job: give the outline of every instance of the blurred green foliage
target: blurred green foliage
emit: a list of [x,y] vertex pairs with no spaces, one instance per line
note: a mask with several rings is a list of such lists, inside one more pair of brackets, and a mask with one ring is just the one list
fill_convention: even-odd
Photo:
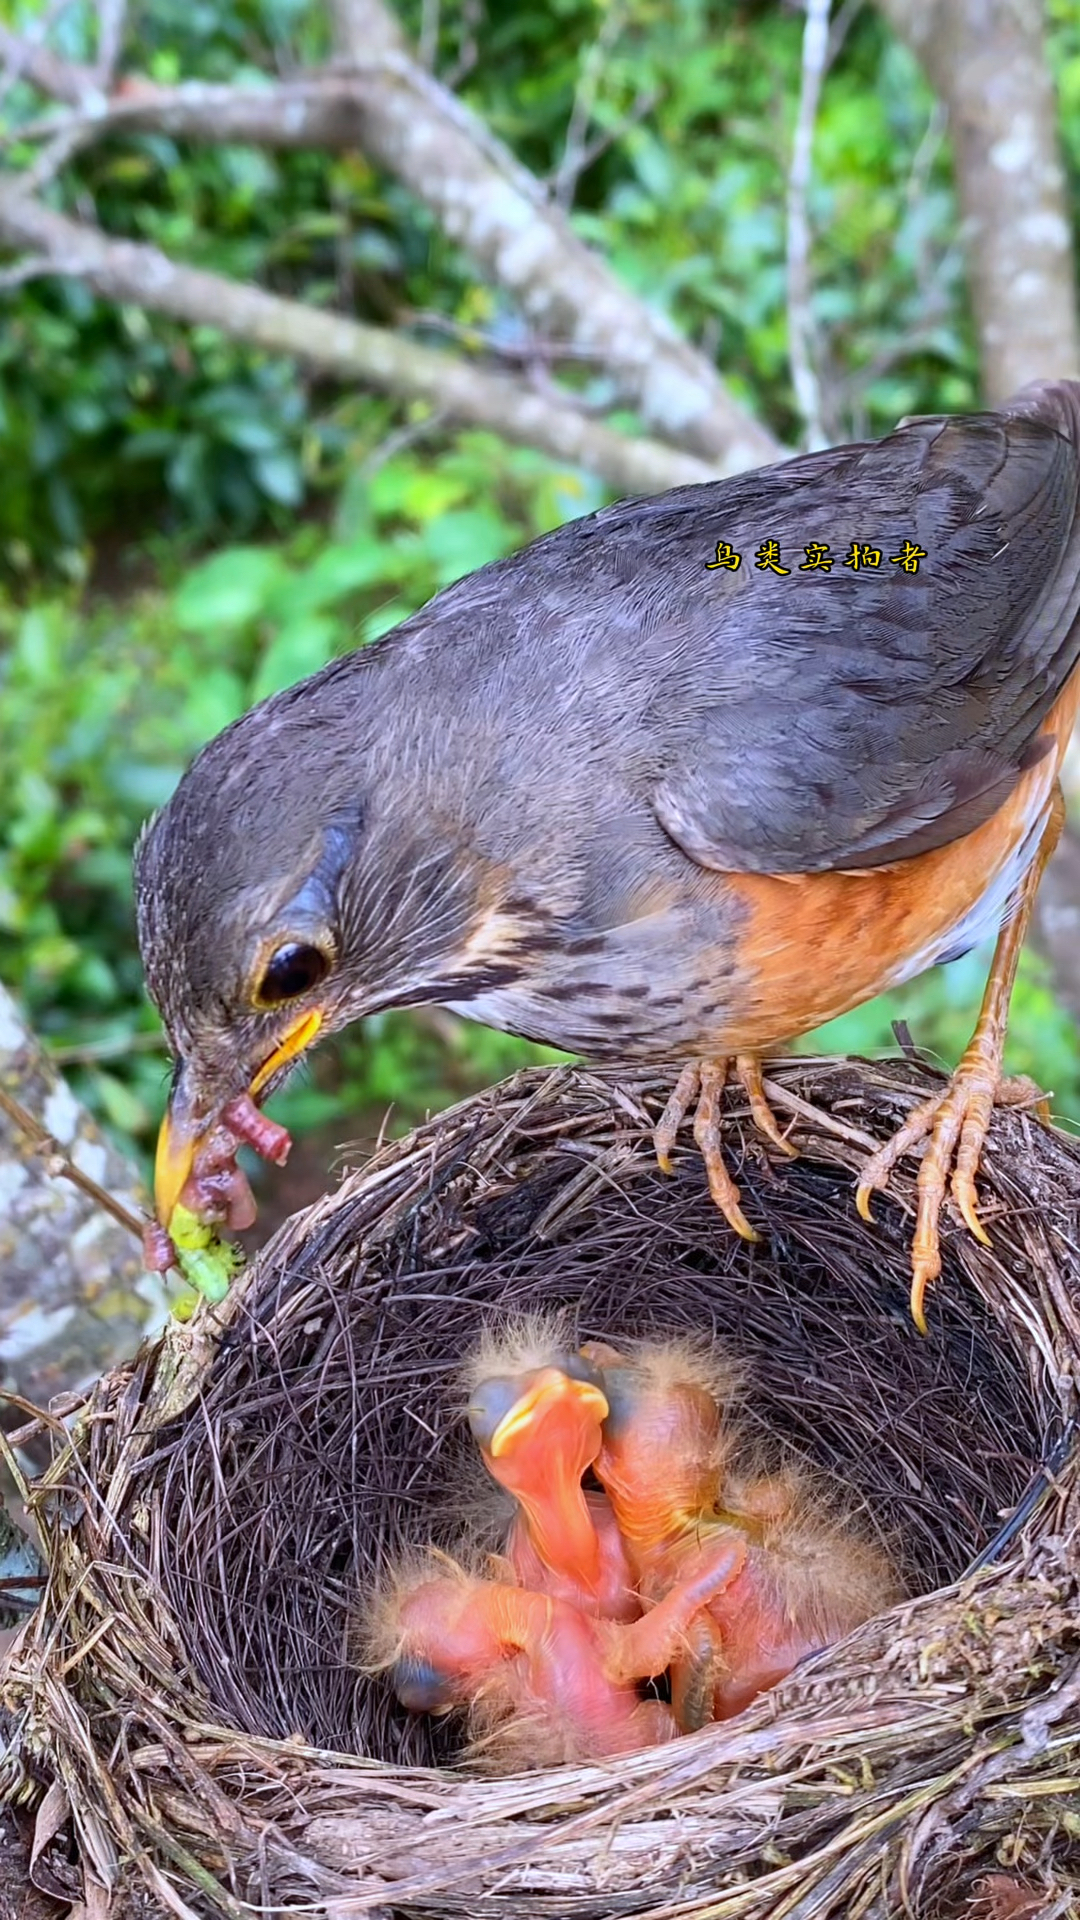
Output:
[[[82,1095],[120,1133],[148,1148],[162,1106],[164,1081],[156,1017],[144,997],[132,926],[130,850],[142,819],[166,799],[196,748],[257,700],[394,624],[450,581],[600,502],[603,494],[587,476],[555,473],[534,455],[481,435],[462,436],[432,468],[415,452],[398,453],[356,486],[345,486],[334,525],[304,524],[286,542],[225,548],[176,573],[174,585],[93,601],[72,587],[0,607],[0,765],[13,771],[0,790],[0,975],[20,997],[40,1035],[60,1053]],[[300,1126],[348,1109],[397,1105],[413,1120],[456,1084],[462,1091],[543,1052],[475,1029],[438,1042],[431,1023],[385,1018],[340,1050],[315,1084],[301,1080],[280,1106]]]
[[[787,377],[783,198],[801,51],[801,18],[784,6],[693,0],[561,0],[540,9],[513,3],[487,9],[461,93],[542,178],[566,183],[567,126],[590,49],[600,40],[584,165],[573,179],[575,223],[632,286],[668,310],[685,334],[717,354],[731,383],[787,438],[797,430]],[[78,577],[88,541],[166,531],[184,541],[286,530],[301,505],[334,494],[386,411],[218,333],[101,302],[76,281],[38,280],[9,295],[0,346],[0,425],[9,464],[0,500],[0,551],[10,568],[65,567]],[[181,145],[162,134],[128,134],[93,145],[66,170],[58,197],[116,234],[153,243],[189,262],[381,324],[404,321],[434,340],[430,316],[510,348],[523,342],[522,325],[498,291],[477,285],[466,261],[401,188],[358,155]],[[904,411],[970,404],[977,376],[964,306],[947,151],[915,63],[867,8],[855,19],[829,77],[816,141],[817,313],[836,435],[885,430]],[[327,54],[323,11],[296,0],[141,0],[129,30],[139,66],[154,82],[245,80],[295,70]],[[49,34],[71,59],[93,57],[93,9],[88,0],[72,0]],[[439,11],[441,65],[454,65],[476,9],[450,0]],[[40,114],[40,99],[22,84],[4,104],[16,127]],[[592,400],[612,397],[604,374],[583,364],[575,375]],[[420,0],[399,10],[414,33],[420,26]],[[1060,0],[1063,45],[1076,38]]]
[[[7,294],[0,340],[0,425],[6,453],[0,531],[0,969],[86,1098],[132,1151],[147,1152],[163,1101],[165,1064],[143,988],[131,921],[130,848],[142,818],[165,799],[196,748],[252,702],[383,632],[446,583],[604,499],[589,477],[311,376],[207,328],[190,329],[97,299],[75,281],[37,280]],[[543,9],[508,0],[483,12],[469,65],[475,6],[447,0],[439,12],[439,70],[465,64],[461,93],[530,166],[572,200],[576,226],[629,282],[718,360],[732,386],[784,437],[797,434],[786,357],[783,207],[800,56],[801,18],[772,0],[621,0],[555,0]],[[464,351],[524,349],[522,323],[401,189],[357,154],[266,153],[130,135],[89,148],[64,175],[56,200],[191,262],[387,326]],[[815,308],[832,431],[839,437],[882,432],[901,414],[973,404],[978,380],[962,281],[947,140],[915,64],[868,7],[856,14],[825,84],[814,154]],[[397,1125],[528,1058],[553,1057],[483,1030],[394,1015],[326,1050],[278,1104],[293,1125],[334,1125],[343,1136],[395,1105]],[[295,0],[144,0],[130,12],[129,61],[160,81],[241,79],[293,70],[327,54],[323,13]],[[835,1023],[809,1043],[871,1051],[895,1046],[889,1021],[906,1017],[918,1043],[951,1060],[968,1038],[986,956],[975,956]],[[1016,996],[1010,1057],[1080,1112],[1077,1036],[1029,958]],[[1049,33],[1072,187],[1080,199],[1080,23],[1072,0],[1049,0]],[[91,9],[74,0],[50,29],[53,45],[76,60],[92,55]],[[583,74],[593,92],[583,155],[567,149],[567,129]],[[602,371],[580,362],[568,374],[592,403],[616,400]],[[22,83],[5,104],[16,124],[41,110]],[[411,33],[421,27],[421,0],[400,7]]]

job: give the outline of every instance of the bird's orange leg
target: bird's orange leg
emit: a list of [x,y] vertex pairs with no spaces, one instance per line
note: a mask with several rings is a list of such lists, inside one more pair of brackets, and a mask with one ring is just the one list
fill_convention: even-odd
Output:
[[704,1162],[713,1199],[735,1231],[748,1241],[757,1241],[760,1237],[747,1221],[741,1209],[740,1192],[723,1162],[721,1139],[723,1090],[732,1071],[746,1094],[755,1125],[787,1156],[796,1153],[781,1131],[765,1096],[760,1061],[753,1053],[692,1063],[683,1069],[654,1132],[654,1143],[659,1165],[664,1172],[671,1171],[671,1153],[681,1123],[694,1106],[694,1138]]
[[919,1170],[916,1224],[913,1242],[911,1312],[920,1331],[926,1332],[924,1301],[926,1289],[941,1273],[939,1219],[947,1183],[964,1222],[983,1246],[991,1244],[978,1216],[975,1178],[994,1105],[1035,1106],[1042,1118],[1049,1119],[1048,1101],[1027,1077],[1007,1078],[1001,1072],[1010,1001],[1019,958],[1041,876],[1059,838],[1064,820],[1064,800],[1058,787],[1039,849],[1017,892],[1014,907],[999,934],[975,1033],[945,1091],[920,1104],[896,1134],[865,1163],[857,1191],[857,1207],[864,1219],[872,1220],[870,1195],[885,1184],[899,1157],[929,1137]]

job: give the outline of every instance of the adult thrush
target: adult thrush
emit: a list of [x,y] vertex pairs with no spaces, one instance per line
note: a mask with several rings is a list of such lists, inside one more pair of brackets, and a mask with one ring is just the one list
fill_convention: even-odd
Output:
[[993,1104],[1032,1095],[1001,1075],[1008,1002],[1032,899],[1063,817],[1057,773],[1080,698],[1080,383],[1033,384],[996,412],[908,421],[881,442],[840,447],[735,478],[617,504],[567,526],[452,586],[388,636],[258,706],[205,747],[137,847],[137,909],[146,974],[177,1061],[155,1176],[159,1220],[166,1228],[177,1200],[239,1220],[251,1211],[228,1147],[242,1137],[279,1159],[288,1141],[256,1108],[317,1036],[379,1009],[431,1002],[594,1059],[681,1059],[687,1064],[656,1135],[666,1165],[680,1118],[696,1104],[695,1132],[717,1201],[737,1231],[751,1236],[720,1150],[720,1090],[733,1063],[763,1130],[784,1145],[763,1093],[758,1055],[997,933],[998,943],[976,1032],[945,1092],[922,1105],[862,1173],[860,1210],[902,1153],[924,1141],[913,1257],[913,1310],[940,1269],[939,1216],[946,1187],[981,1240],[974,1179]]

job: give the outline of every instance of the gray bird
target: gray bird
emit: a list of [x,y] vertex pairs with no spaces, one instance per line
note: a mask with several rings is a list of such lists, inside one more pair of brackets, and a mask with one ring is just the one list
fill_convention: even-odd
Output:
[[430,1002],[594,1059],[686,1062],[656,1137],[663,1165],[690,1109],[715,1198],[737,1231],[753,1237],[720,1151],[720,1094],[731,1065],[748,1090],[757,1123],[784,1146],[763,1094],[758,1055],[1001,930],[978,1029],[952,1081],[867,1164],[858,1196],[863,1211],[900,1154],[927,1136],[914,1247],[913,1311],[939,1269],[938,1216],[948,1180],[969,1227],[982,1238],[973,1181],[993,1102],[1032,1095],[1002,1077],[1002,1049],[1015,965],[1039,875],[1060,828],[1059,767],[1080,697],[1080,384],[1032,385],[997,412],[909,421],[881,442],[840,447],[730,479],[620,503],[568,525],[451,587],[386,637],[256,707],[204,748],[136,850],[137,919],[147,978],[177,1061],[156,1171],[161,1226],[178,1203],[239,1219],[250,1210],[232,1154],[242,1137],[279,1159],[289,1143],[256,1107],[318,1036],[378,1010]]

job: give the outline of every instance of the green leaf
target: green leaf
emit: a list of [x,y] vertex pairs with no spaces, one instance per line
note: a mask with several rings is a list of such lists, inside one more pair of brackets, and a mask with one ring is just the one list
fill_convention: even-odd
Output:
[[375,610],[362,624],[362,635],[365,642],[371,642],[388,632],[415,611],[415,607],[396,601],[392,601]]
[[507,553],[514,544],[514,533],[509,524],[491,511],[474,509],[449,512],[428,524],[424,534],[424,545],[434,564],[435,575],[439,585],[445,585]]
[[122,1080],[111,1073],[98,1069],[93,1074],[95,1093],[106,1116],[122,1134],[137,1134],[149,1126],[150,1118],[143,1103]]
[[204,631],[208,628],[235,628],[247,625],[262,613],[272,592],[286,574],[286,565],[280,554],[269,548],[235,547],[218,554],[189,573],[177,593],[174,603],[174,615],[179,625],[191,631]]
[[303,498],[304,487],[302,468],[297,456],[283,448],[277,451],[261,454],[253,461],[253,473],[264,495],[282,505],[297,506]]

